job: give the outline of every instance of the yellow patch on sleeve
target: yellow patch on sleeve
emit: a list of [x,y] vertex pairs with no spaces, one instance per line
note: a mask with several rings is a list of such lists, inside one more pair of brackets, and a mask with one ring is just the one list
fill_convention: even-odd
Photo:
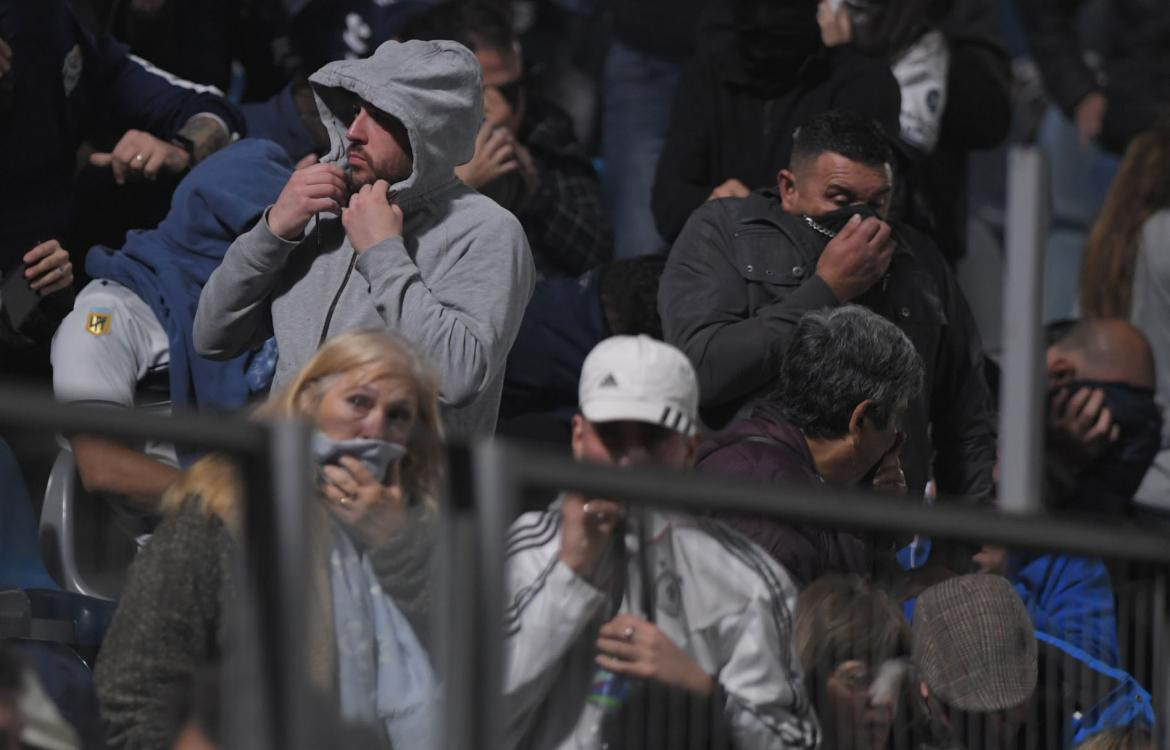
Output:
[[112,324],[113,311],[108,309],[94,309],[89,312],[86,322],[86,331],[95,336],[101,336],[106,334],[110,331]]

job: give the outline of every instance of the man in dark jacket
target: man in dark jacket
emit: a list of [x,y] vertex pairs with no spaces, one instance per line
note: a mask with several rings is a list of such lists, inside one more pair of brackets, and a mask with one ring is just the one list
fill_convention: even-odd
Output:
[[860,111],[879,120],[891,134],[899,131],[900,92],[889,66],[846,47],[824,48],[816,22],[816,0],[736,0],[733,4],[735,35],[694,59],[682,73],[676,90],[670,125],[657,169],[650,203],[659,232],[669,243],[677,238],[691,212],[708,200],[724,197],[746,197],[750,191],[773,184],[777,170],[789,163],[794,128],[813,114],[836,109]]
[[[740,420],[699,446],[699,469],[796,483],[824,483],[840,486],[867,485],[904,493],[906,488],[899,461],[901,442],[900,423],[908,403],[922,388],[923,364],[911,341],[892,323],[861,306],[849,305],[828,311],[807,313],[801,320],[780,366],[777,387],[766,401],[757,405],[749,418]],[[799,587],[829,572],[870,575],[870,562],[864,543],[856,536],[832,529],[794,528],[770,519],[740,514],[725,514],[720,518],[756,542],[784,565]]]
[[942,494],[984,497],[991,493],[996,435],[990,395],[983,377],[981,343],[965,299],[931,240],[905,227],[894,230],[882,220],[891,191],[890,150],[877,126],[863,115],[831,111],[814,117],[800,129],[794,143],[792,168],[780,171],[778,191],[758,191],[747,198],[712,201],[695,212],[674,246],[660,285],[659,304],[665,339],[684,350],[696,365],[702,386],[704,421],[718,429],[772,388],[797,322],[805,312],[854,301],[895,322],[908,336],[923,359],[926,373],[923,391],[908,406],[905,421],[907,444],[903,460],[911,494],[920,494],[932,473]]
[[1032,52],[1040,69],[1049,96],[1075,123],[1083,144],[1095,139],[1107,150],[1120,154],[1134,135],[1152,126],[1159,113],[1170,108],[1170,4],[1145,0],[1111,0],[1103,5],[1105,13],[1104,45],[1098,69],[1090,66],[1077,34],[1076,17],[1085,0],[1021,0],[1018,6]]

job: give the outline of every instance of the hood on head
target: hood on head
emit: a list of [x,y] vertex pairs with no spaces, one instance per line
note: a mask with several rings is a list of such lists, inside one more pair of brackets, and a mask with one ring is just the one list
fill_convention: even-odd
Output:
[[224,238],[234,238],[247,231],[257,222],[265,209],[274,202],[291,175],[293,167],[285,150],[271,141],[250,138],[241,140],[213,154],[194,168],[176,187],[168,214],[158,227],[161,233],[175,242],[187,253],[221,259],[226,248]]
[[330,147],[322,162],[344,165],[348,143],[346,135],[350,95],[354,95],[402,122],[407,131],[413,156],[413,171],[408,177],[392,186],[400,194],[407,191],[417,196],[452,179],[454,168],[469,161],[474,153],[475,138],[483,120],[483,93],[481,68],[473,52],[453,41],[414,41],[385,42],[367,59],[337,61],[327,64],[310,77],[323,123],[329,134]]

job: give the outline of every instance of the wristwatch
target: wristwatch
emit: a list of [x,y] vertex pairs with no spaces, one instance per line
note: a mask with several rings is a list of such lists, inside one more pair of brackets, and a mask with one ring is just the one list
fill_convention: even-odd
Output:
[[189,166],[194,166],[196,160],[195,155],[195,143],[189,138],[181,134],[175,134],[169,140],[170,143],[184,150],[189,155]]

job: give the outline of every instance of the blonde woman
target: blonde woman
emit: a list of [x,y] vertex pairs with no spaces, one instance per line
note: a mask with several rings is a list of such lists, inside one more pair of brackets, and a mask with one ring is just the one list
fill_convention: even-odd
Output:
[[[442,469],[437,377],[403,341],[379,331],[354,331],[332,338],[281,393],[259,410],[263,416],[302,416],[314,424],[313,450],[318,470],[318,502],[310,511],[310,579],[305,583],[310,608],[310,677],[315,687],[337,696],[344,718],[379,726],[396,745],[416,747],[428,741],[429,708],[434,686],[427,657],[418,639],[429,605],[427,574],[437,489]],[[163,496],[168,515],[135,563],[97,664],[95,683],[111,748],[169,747],[173,733],[170,704],[200,665],[220,660],[225,650],[225,616],[238,592],[233,557],[238,543],[239,477],[230,460],[213,455],[191,466]]]

